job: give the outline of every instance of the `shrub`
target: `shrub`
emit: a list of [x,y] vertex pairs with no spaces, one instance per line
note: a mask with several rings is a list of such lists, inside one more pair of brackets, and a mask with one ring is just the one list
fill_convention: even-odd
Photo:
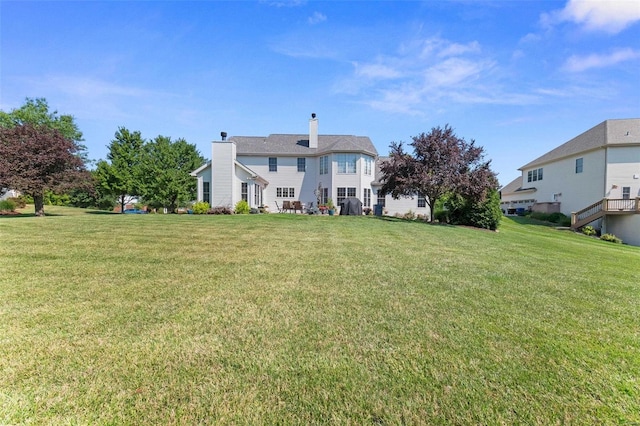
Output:
[[11,197],[6,200],[12,201],[14,202],[17,208],[25,208],[27,203],[24,197],[22,196],[18,196],[20,197]]
[[0,203],[0,211],[10,212],[14,212],[16,208],[16,203],[9,199],[5,199],[7,200],[1,200]]
[[409,212],[404,213],[403,218],[409,220],[415,220],[416,218],[416,213],[411,210],[407,211]]
[[250,210],[250,208],[246,200],[241,200],[236,203],[235,208],[235,213],[238,214],[249,214]]
[[444,209],[439,209],[435,211],[434,216],[434,220],[435,220],[442,223],[449,223],[449,211]]
[[233,214],[233,212],[230,207],[226,207],[218,206],[220,207],[215,207],[208,210],[206,214],[221,215],[229,215]]
[[465,225],[492,230],[496,230],[502,217],[502,212],[500,208],[500,197],[498,191],[492,190],[483,201],[473,201],[456,194],[450,194],[444,197],[441,205],[436,206],[436,210],[435,217],[440,221],[460,225]]
[[210,206],[208,202],[200,201],[201,202],[197,202],[193,205],[193,209],[192,209],[194,214],[206,214],[210,208]]
[[562,226],[570,226],[571,222],[571,218],[559,212],[550,213],[536,212],[532,212],[530,215],[531,218],[542,221],[558,224]]
[[584,235],[591,236],[596,235],[596,230],[591,226],[583,226],[581,230]]
[[622,240],[614,235],[612,234],[604,234],[599,238],[602,240],[614,243],[621,244],[622,242]]

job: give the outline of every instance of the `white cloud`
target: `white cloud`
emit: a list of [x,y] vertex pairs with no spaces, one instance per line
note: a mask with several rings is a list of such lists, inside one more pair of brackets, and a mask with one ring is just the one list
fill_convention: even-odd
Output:
[[312,16],[308,18],[308,20],[309,24],[313,25],[326,21],[327,19],[326,15],[316,11]]
[[46,98],[58,99],[62,105],[61,109],[72,111],[74,115],[80,118],[97,119],[121,119],[129,117],[135,112],[139,112],[132,106],[150,105],[174,96],[170,93],[144,89],[139,87],[122,85],[99,78],[73,75],[48,75],[41,77],[23,77],[22,81],[28,92],[37,93]]
[[275,7],[281,8],[282,7],[298,7],[306,4],[306,0],[285,0],[275,1],[265,0],[261,0],[260,3],[264,3],[270,6]]
[[574,55],[568,58],[563,67],[564,70],[570,72],[580,72],[594,68],[602,68],[612,66],[621,62],[640,58],[640,51],[627,48],[625,49],[619,49],[605,55],[594,54],[583,56]]
[[458,43],[436,36],[426,39],[406,41],[400,46],[396,55],[380,56],[369,62],[353,62],[353,76],[345,79],[337,87],[341,92],[365,98],[362,102],[375,109],[404,114],[416,115],[449,101],[464,103],[479,103],[502,102],[511,103],[517,96],[508,96],[509,102],[495,96],[496,91],[480,88],[479,81],[487,81],[495,67],[495,62],[489,58],[480,55],[482,51],[480,43],[473,41],[466,43]]
[[585,29],[591,31],[603,31],[608,33],[615,34],[620,32],[629,26],[640,21],[640,3],[636,0],[569,0],[564,9],[551,12],[541,16],[542,23],[546,26],[551,26],[563,22],[573,22],[584,26]]
[[458,58],[449,58],[432,66],[425,70],[425,82],[430,87],[447,87],[459,85],[467,83],[471,80],[476,79],[482,71],[486,69],[489,65],[480,61],[474,61]]
[[394,79],[400,77],[402,73],[396,66],[389,64],[380,63],[364,64],[360,64],[354,61],[355,72],[356,76],[371,79]]
[[466,44],[451,43],[443,47],[438,53],[438,57],[444,57],[459,56],[468,53],[480,53],[480,46],[477,41],[473,41],[473,42]]

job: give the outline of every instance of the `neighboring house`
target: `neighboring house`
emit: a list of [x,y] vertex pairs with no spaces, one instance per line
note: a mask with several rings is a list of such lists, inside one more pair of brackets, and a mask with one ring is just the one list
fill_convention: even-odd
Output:
[[577,228],[589,224],[600,229],[602,233],[611,233],[623,239],[626,243],[640,246],[640,119],[617,119],[605,121],[521,167],[522,175],[501,189],[502,210],[509,214],[519,207],[536,211],[551,212],[558,211],[572,216],[572,227]]
[[197,180],[197,201],[207,201],[213,207],[223,206],[232,208],[239,200],[246,200],[253,209],[266,205],[273,212],[282,207],[284,201],[301,201],[306,207],[317,206],[318,195],[323,205],[330,197],[337,207],[345,198],[356,197],[363,203],[363,209],[372,209],[376,203],[384,204],[386,214],[404,214],[410,210],[418,214],[429,214],[425,202],[416,197],[394,200],[389,196],[383,197],[377,193],[380,185],[376,178],[378,153],[369,137],[346,135],[319,135],[318,130],[318,120],[313,113],[309,123],[309,134],[272,134],[268,136],[249,137],[237,136],[226,138],[226,133],[221,133],[221,140],[212,142],[212,159],[191,173]]

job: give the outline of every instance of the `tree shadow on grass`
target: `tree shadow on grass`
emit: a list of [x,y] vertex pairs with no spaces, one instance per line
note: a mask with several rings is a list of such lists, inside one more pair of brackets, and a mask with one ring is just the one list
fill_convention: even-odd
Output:
[[[33,213],[22,213],[6,215],[0,215],[0,220],[4,219],[23,218],[29,218],[36,217],[35,212]],[[45,216],[49,216],[53,217],[58,216],[65,216],[60,214],[45,213]]]
[[91,211],[87,211],[83,212],[86,214],[97,215],[119,215],[120,213],[109,211],[97,210],[93,210]]

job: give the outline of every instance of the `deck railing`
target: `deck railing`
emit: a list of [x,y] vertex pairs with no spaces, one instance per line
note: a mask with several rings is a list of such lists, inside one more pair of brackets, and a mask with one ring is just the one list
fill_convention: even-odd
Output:
[[607,214],[640,214],[640,197],[636,197],[635,199],[609,199],[605,198],[577,212],[571,213],[571,228],[578,228],[591,222]]

